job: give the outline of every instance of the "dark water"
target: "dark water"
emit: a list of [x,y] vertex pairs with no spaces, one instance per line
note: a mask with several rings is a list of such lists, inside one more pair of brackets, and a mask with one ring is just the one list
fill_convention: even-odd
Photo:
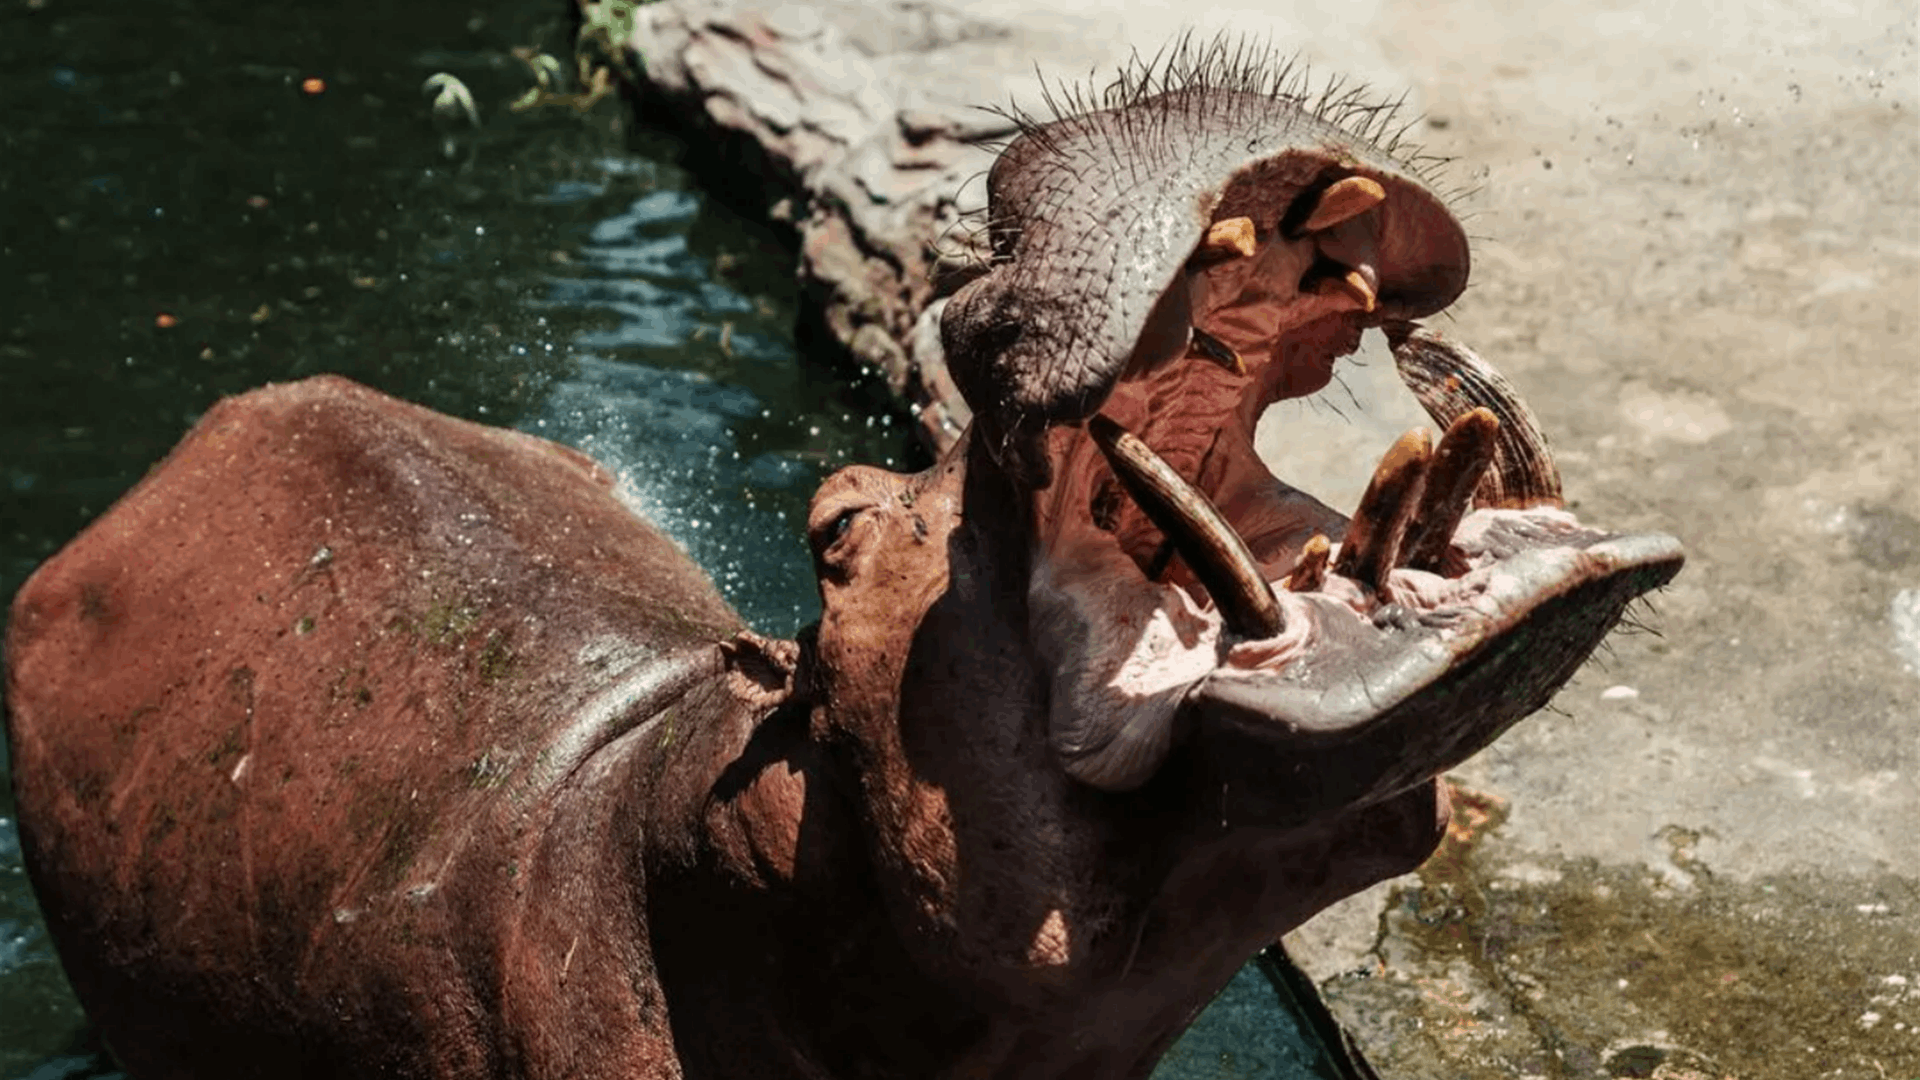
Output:
[[[813,617],[817,603],[800,534],[807,499],[823,474],[845,462],[918,465],[904,419],[875,387],[796,349],[792,254],[777,236],[693,187],[671,137],[633,130],[620,103],[513,113],[504,106],[533,84],[513,46],[565,53],[564,3],[267,6],[232,2],[108,4],[95,0],[16,0],[0,12],[0,599],[140,476],[216,398],[269,382],[332,371],[449,413],[526,430],[583,448],[615,470],[638,503],[706,566],[730,600],[760,629],[785,634]],[[10,793],[0,784],[0,1080],[114,1076],[60,974],[22,871]],[[1252,967],[1171,1056],[1161,1076],[1306,1077],[1309,1057]],[[483,119],[479,129],[435,127],[420,85],[443,70],[470,86]]]

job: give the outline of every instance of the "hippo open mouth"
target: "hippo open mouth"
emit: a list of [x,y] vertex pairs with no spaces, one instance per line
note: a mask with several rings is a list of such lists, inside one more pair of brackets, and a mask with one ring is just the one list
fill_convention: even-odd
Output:
[[[1028,595],[1032,645],[1052,674],[1050,743],[1072,776],[1104,790],[1131,790],[1153,778],[1176,746],[1191,743],[1284,818],[1388,797],[1453,766],[1546,702],[1618,621],[1629,601],[1673,577],[1683,561],[1678,543],[1665,535],[1619,536],[1585,526],[1562,508],[1559,476],[1536,421],[1508,382],[1468,349],[1419,326],[1464,290],[1470,261],[1464,232],[1415,164],[1397,155],[1381,114],[1351,96],[1305,101],[1283,74],[1263,86],[1231,58],[1210,71],[1121,84],[1100,107],[1029,128],[998,160],[989,180],[995,266],[956,295],[942,318],[946,349],[994,461],[1032,492],[1034,556]],[[1369,328],[1386,332],[1400,372],[1442,433],[1413,430],[1388,449],[1350,518],[1273,477],[1253,449],[1254,424],[1272,402],[1317,391]]]

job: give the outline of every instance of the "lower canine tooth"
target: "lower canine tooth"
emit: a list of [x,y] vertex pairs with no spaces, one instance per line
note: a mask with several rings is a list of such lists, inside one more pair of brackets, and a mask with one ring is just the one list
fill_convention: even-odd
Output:
[[1334,571],[1378,590],[1396,564],[1403,535],[1416,505],[1432,456],[1432,436],[1425,428],[1418,428],[1403,434],[1383,456],[1348,526]]
[[1122,483],[1151,521],[1165,533],[1195,576],[1213,598],[1229,631],[1243,638],[1262,639],[1276,636],[1284,626],[1278,602],[1241,537],[1227,524],[1210,502],[1143,442],[1108,417],[1097,414],[1088,421],[1088,431]]

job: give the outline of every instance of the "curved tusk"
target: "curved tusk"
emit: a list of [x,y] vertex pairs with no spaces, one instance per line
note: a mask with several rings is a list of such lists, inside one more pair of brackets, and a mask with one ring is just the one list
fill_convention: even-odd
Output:
[[1384,326],[1402,380],[1437,424],[1448,427],[1476,408],[1486,407],[1499,420],[1492,467],[1474,490],[1473,504],[1477,507],[1511,509],[1564,506],[1561,479],[1549,445],[1536,417],[1504,376],[1465,345],[1446,339],[1411,322]]
[[1140,439],[1102,413],[1088,420],[1089,432],[1116,475],[1143,511],[1167,536],[1215,602],[1229,631],[1246,639],[1264,639],[1276,636],[1284,626],[1279,604],[1242,538],[1229,526],[1203,494],[1186,481]]

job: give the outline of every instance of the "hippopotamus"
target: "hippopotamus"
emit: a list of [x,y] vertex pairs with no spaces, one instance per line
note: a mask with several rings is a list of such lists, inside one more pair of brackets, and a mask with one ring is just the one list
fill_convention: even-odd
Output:
[[[1569,514],[1540,426],[1511,384],[1466,346],[1421,325],[1463,292],[1470,249],[1426,165],[1385,136],[1381,110],[1211,55],[1147,70],[1047,121],[1029,118],[989,174],[991,256],[946,301],[941,342],[975,423],[930,469],[911,476],[855,465],[824,480],[805,523],[822,604],[819,621],[786,641],[748,629],[686,554],[622,502],[606,470],[572,449],[433,413],[329,376],[220,401],[143,481],[34,574],[15,599],[7,641],[7,695],[22,851],[68,976],[106,1041],[135,1077],[1141,1077],[1248,957],[1335,900],[1419,865],[1444,835],[1450,808],[1439,776],[1548,701],[1640,596],[1676,574],[1683,554],[1671,537],[1613,534]],[[1350,515],[1284,483],[1253,450],[1253,424],[1267,405],[1318,390],[1369,330],[1386,334],[1404,379],[1435,421],[1392,444]]]

